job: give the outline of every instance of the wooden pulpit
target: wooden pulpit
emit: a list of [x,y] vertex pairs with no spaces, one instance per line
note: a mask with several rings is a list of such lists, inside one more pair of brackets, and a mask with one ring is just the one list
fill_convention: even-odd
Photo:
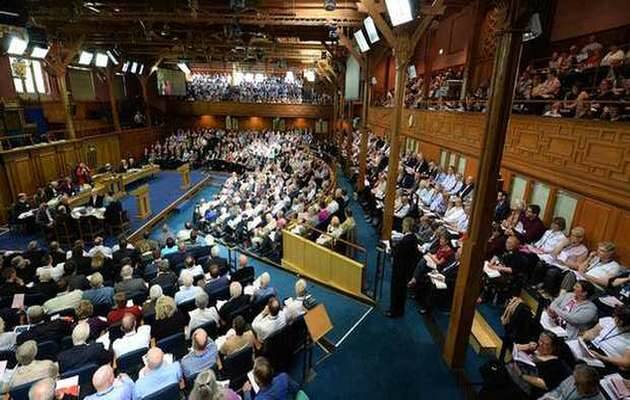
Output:
[[182,179],[182,184],[181,188],[183,189],[187,189],[189,188],[191,183],[190,178],[190,164],[186,163],[179,167],[177,170],[181,175]]
[[140,219],[144,219],[151,214],[151,211],[149,197],[149,186],[146,184],[139,187],[130,193],[136,197],[137,201],[137,217]]

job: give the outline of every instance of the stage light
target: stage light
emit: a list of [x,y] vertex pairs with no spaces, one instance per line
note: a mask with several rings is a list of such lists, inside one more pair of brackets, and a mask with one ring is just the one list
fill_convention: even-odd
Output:
[[393,26],[397,26],[411,21],[413,18],[410,1],[408,0],[385,0],[386,8]]
[[114,65],[119,65],[119,63],[112,52],[109,50],[107,50],[106,53],[107,55]]
[[130,64],[130,63],[131,62],[127,61],[123,64],[122,68],[122,72],[126,73],[128,71]]
[[144,70],[144,64],[140,64],[140,68],[138,74],[142,75]]
[[107,55],[103,53],[96,53],[95,62],[95,66],[98,67],[103,68],[107,67],[108,62],[109,60]]
[[286,74],[285,78],[285,82],[291,83],[294,82],[294,75],[292,71],[287,71]]
[[526,30],[523,34],[523,42],[527,42],[535,39],[540,36],[543,32],[542,26],[539,13],[534,13],[529,20]]
[[138,68],[138,63],[134,61],[135,62],[132,62],[130,70],[131,73],[135,74]]
[[81,65],[88,65],[91,63],[94,56],[94,54],[90,52],[82,51],[78,62]]
[[410,79],[415,79],[417,76],[416,68],[415,65],[409,65],[408,68],[408,75]]
[[380,39],[372,17],[369,16],[364,19],[363,23],[366,29],[367,34],[370,41],[373,44],[379,41]]
[[444,49],[442,48],[441,47],[438,51],[438,54],[441,55],[444,53]]
[[315,72],[311,69],[309,69],[304,71],[304,75],[305,79],[309,82],[314,82],[315,80]]
[[34,46],[31,53],[31,57],[33,58],[40,59],[44,59],[49,51],[49,47],[46,47]]
[[13,55],[22,55],[25,51],[27,47],[28,43],[28,40],[25,40],[21,38],[13,36],[11,40],[7,53]]
[[362,53],[367,52],[370,48],[368,44],[362,31],[363,30],[359,30],[354,33],[355,40],[356,40],[360,50]]
[[177,64],[178,68],[187,75],[190,75],[191,73],[191,72],[188,66],[183,62],[181,62]]

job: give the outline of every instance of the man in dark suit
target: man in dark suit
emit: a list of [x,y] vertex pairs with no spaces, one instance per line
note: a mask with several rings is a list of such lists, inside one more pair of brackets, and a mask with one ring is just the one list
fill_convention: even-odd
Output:
[[239,258],[239,264],[237,269],[231,276],[231,282],[240,282],[244,286],[253,282],[255,277],[255,272],[254,267],[247,265],[248,261],[247,256],[241,254]]
[[111,354],[103,346],[103,344],[94,342],[89,344],[86,343],[90,335],[90,326],[85,322],[81,322],[76,325],[72,332],[72,337],[73,347],[59,353],[57,357],[60,373],[75,369],[88,364],[92,364],[101,365],[110,363],[112,358]]
[[466,179],[465,183],[457,194],[460,198],[464,199],[472,193],[474,189],[474,181],[472,176],[468,176]]
[[506,219],[510,212],[510,207],[507,193],[504,191],[499,191],[497,195],[497,204],[495,207],[495,212],[494,221],[500,222]]
[[98,208],[102,208],[103,206],[103,196],[98,193],[98,190],[94,189],[92,189],[91,194],[88,200],[87,207]]
[[232,282],[229,289],[230,293],[230,298],[219,310],[219,315],[223,324],[231,324],[230,315],[235,311],[243,307],[250,302],[250,296],[242,294],[242,285],[238,282]]
[[212,264],[209,269],[210,279],[204,288],[206,292],[211,298],[224,290],[229,286],[230,282],[229,278],[225,275],[221,275],[219,266],[216,264]]
[[177,282],[178,278],[176,274],[170,270],[169,264],[168,260],[163,259],[159,262],[158,269],[158,275],[150,282],[150,286],[159,285],[168,294],[169,290],[173,290],[173,296],[175,291],[177,288]]
[[76,270],[78,274],[88,275],[91,270],[91,261],[90,257],[89,257],[84,254],[84,250],[83,243],[78,241],[72,249],[72,257],[68,260],[72,260],[76,267]]
[[390,308],[385,315],[390,318],[396,318],[401,317],[404,313],[407,283],[411,274],[419,259],[420,255],[418,248],[418,242],[413,230],[413,219],[408,217],[403,220],[402,225],[403,238],[392,248],[393,254],[391,288],[391,299]]
[[31,326],[29,330],[22,333],[17,336],[16,340],[17,346],[29,340],[34,340],[39,343],[46,341],[54,341],[58,342],[64,337],[69,335],[72,330],[72,321],[61,318],[49,321],[45,321],[45,315],[43,307],[37,305],[27,308],[27,314],[29,323]]
[[120,275],[123,279],[115,285],[115,289],[116,293],[121,292],[125,292],[130,300],[147,294],[147,288],[143,279],[141,278],[133,278],[133,270],[130,265],[126,265],[122,267]]
[[219,256],[219,250],[220,250],[218,246],[214,246],[211,250],[211,258],[208,263],[208,267],[209,267],[213,264],[214,264],[218,265],[221,276],[222,275],[226,274],[228,272],[229,268],[228,264],[227,259]]

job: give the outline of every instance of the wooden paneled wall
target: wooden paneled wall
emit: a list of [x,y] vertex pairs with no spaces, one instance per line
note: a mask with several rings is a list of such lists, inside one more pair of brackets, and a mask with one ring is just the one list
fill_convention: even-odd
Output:
[[193,102],[172,100],[168,102],[168,110],[176,115],[187,116],[202,116],[207,115],[214,116],[257,117],[301,118],[320,119],[329,119],[332,115],[332,106],[324,105],[298,104],[268,104],[221,102]]
[[94,165],[88,165],[93,169],[108,163],[117,166],[122,156],[130,154],[137,158],[141,157],[145,146],[156,141],[161,136],[161,130],[144,128],[111,133],[83,138],[21,148],[0,152],[0,184],[3,189],[0,192],[0,222],[6,221],[6,212],[19,193],[34,194],[37,188],[44,186],[52,180],[59,179],[69,175],[79,161],[88,162],[90,158],[86,155],[93,148],[96,153],[96,161]]
[[[598,122],[513,115],[511,119],[502,162],[502,174],[508,190],[512,175],[516,175],[549,185],[552,191],[561,189],[576,194],[578,202],[573,221],[574,226],[580,225],[586,227],[588,240],[592,244],[602,240],[613,240],[617,245],[620,256],[625,263],[630,263],[630,125],[625,123]],[[475,176],[480,156],[485,123],[485,113],[432,112],[416,110],[404,110],[402,135],[420,141],[420,146],[427,159],[438,160],[443,149],[467,156],[466,174]],[[389,135],[393,110],[384,108],[370,108],[369,125],[376,134]]]

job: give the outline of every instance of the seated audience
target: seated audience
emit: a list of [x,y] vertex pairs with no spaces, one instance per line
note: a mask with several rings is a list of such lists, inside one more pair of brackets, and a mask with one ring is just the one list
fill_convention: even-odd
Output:
[[582,332],[590,328],[595,324],[597,316],[597,307],[588,299],[593,295],[595,290],[593,285],[587,281],[581,280],[576,283],[572,292],[566,292],[559,295],[550,305],[547,309],[549,316],[559,325],[565,327],[568,339],[574,339]]
[[255,317],[252,323],[252,327],[259,340],[263,341],[275,332],[283,328],[286,324],[286,318],[283,310],[281,310],[281,305],[276,297],[271,297],[268,302],[267,305],[263,311]]
[[136,327],[136,317],[130,313],[125,313],[122,319],[122,323],[120,328],[123,334],[121,338],[116,339],[112,344],[112,349],[116,359],[128,353],[144,348],[148,348],[151,340],[151,325],[143,325]]
[[127,375],[123,373],[116,377],[113,369],[109,364],[99,367],[92,378],[92,384],[96,392],[84,399],[89,400],[129,400],[133,399],[134,383],[132,379]]
[[184,327],[187,326],[187,321],[183,314],[178,310],[173,298],[163,295],[156,301],[155,310],[155,319],[152,325],[151,333],[156,340],[159,340],[177,333],[184,333]]
[[230,400],[241,400],[240,396],[230,389],[219,386],[214,372],[211,368],[200,372],[195,380],[194,385],[189,396],[189,400],[213,400],[217,399]]
[[3,394],[16,387],[45,378],[51,378],[56,379],[58,375],[58,365],[50,360],[37,360],[38,349],[37,344],[34,340],[28,340],[18,346],[15,356],[17,361],[17,365],[10,379],[6,380],[8,383],[3,386]]
[[192,348],[190,352],[181,359],[181,365],[184,377],[188,380],[202,371],[212,368],[217,362],[218,352],[216,344],[214,342],[208,335],[204,329],[198,328],[193,333],[191,336]]
[[[287,373],[280,373],[274,377],[273,369],[268,360],[262,357],[257,357],[254,363],[253,373],[255,382],[260,388],[255,398],[259,400],[265,400],[280,399],[285,400],[294,399],[299,390],[298,384],[291,379]],[[251,387],[248,381],[243,387],[243,400],[252,400]]]
[[63,351],[58,354],[57,359],[60,373],[76,369],[87,364],[92,364],[101,365],[109,363],[112,357],[108,351],[104,348],[102,343],[87,343],[90,336],[90,328],[89,324],[85,322],[81,322],[76,325],[72,333],[72,339],[73,347]]
[[182,379],[182,370],[179,362],[175,361],[171,363],[167,363],[164,359],[164,354],[160,348],[154,347],[147,352],[146,359],[146,366],[140,370],[139,377],[134,386],[133,399],[141,400],[146,397],[164,388],[173,384],[179,384]]

